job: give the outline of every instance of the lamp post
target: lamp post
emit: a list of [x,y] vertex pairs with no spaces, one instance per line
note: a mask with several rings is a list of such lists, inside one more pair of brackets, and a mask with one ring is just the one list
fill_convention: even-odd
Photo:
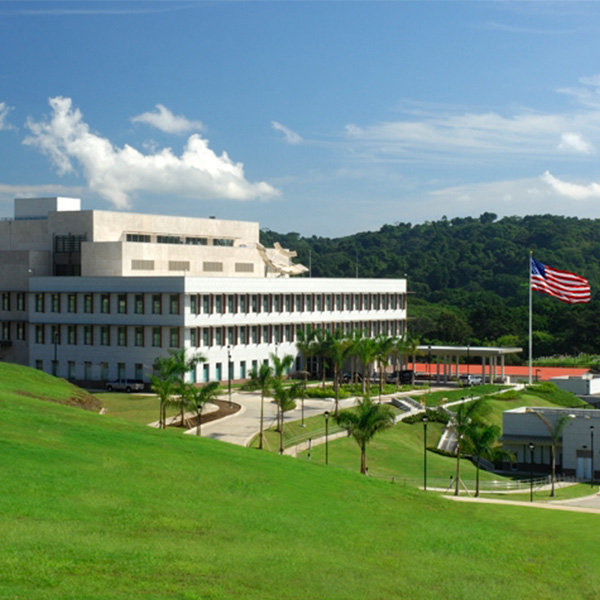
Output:
[[423,455],[423,478],[424,482],[423,486],[425,493],[427,490],[427,428],[428,418],[425,413],[422,419],[423,425],[424,436]]
[[232,374],[231,371],[231,349],[230,345],[227,346],[228,366],[228,391],[229,405],[231,408],[232,404],[232,400],[231,381]]
[[529,443],[530,457],[530,502],[533,502],[533,456],[535,445],[531,442]]
[[431,345],[429,345],[428,348],[428,383],[430,389],[431,387]]
[[306,381],[304,381],[302,392],[301,403],[301,424],[300,426],[304,428],[306,426],[305,423],[304,405],[306,390]]
[[309,438],[308,442],[309,442],[307,459],[310,460],[311,460],[312,444],[312,438]]
[[324,412],[325,424],[325,464],[328,465],[328,422],[330,414],[328,410]]
[[590,426],[591,448],[591,487],[593,487],[594,483],[594,474],[595,476],[594,469],[594,426],[592,425]]

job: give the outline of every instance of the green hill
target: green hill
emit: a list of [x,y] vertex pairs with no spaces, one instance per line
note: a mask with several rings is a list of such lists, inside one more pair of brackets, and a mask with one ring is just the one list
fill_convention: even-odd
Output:
[[203,439],[161,431],[3,390],[0,394],[0,598],[55,599],[157,598],[271,599],[436,599],[529,597],[571,599],[596,598],[600,592],[600,558],[597,552],[598,516],[509,506],[460,504],[432,495],[332,468]]
[[579,273],[591,282],[592,302],[586,305],[567,305],[536,292],[534,304],[535,355],[599,353],[600,323],[596,317],[600,304],[594,297],[600,283],[600,219],[581,219],[547,215],[497,218],[495,214],[485,213],[478,217],[456,218],[418,224],[402,222],[385,225],[377,231],[360,233],[340,238],[304,237],[295,232],[284,234],[267,230],[261,231],[261,240],[266,246],[277,242],[298,252],[298,261],[306,265],[312,264],[312,277],[356,277],[365,277],[408,278],[409,298],[409,331],[419,336],[424,343],[454,343],[478,345],[502,339],[505,345],[527,346],[529,254],[532,250],[536,259],[555,268]]

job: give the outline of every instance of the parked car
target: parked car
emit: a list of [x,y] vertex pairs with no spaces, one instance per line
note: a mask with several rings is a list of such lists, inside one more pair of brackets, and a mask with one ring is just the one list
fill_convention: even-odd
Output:
[[401,370],[399,371],[395,371],[390,373],[386,373],[386,383],[391,384],[395,384],[397,381],[401,384],[407,384],[412,383],[414,375],[413,370]]
[[461,374],[459,377],[459,383],[465,386],[481,385],[482,381],[481,376],[473,375]]
[[127,393],[143,391],[144,389],[144,382],[140,380],[132,379],[117,379],[119,380],[110,381],[106,383],[106,388],[108,392],[117,391],[123,391]]
[[342,382],[346,384],[353,382],[362,382],[362,374],[357,372],[353,374],[349,372],[344,372],[342,375]]

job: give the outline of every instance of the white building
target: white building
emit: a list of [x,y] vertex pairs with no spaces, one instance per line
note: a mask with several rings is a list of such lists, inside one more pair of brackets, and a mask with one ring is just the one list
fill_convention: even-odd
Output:
[[322,329],[350,331],[358,328],[370,334],[403,335],[406,323],[406,280],[334,279],[289,276],[306,273],[305,267],[291,263],[295,254],[280,247],[265,249],[259,243],[259,223],[88,210],[82,212],[79,199],[65,198],[15,199],[15,219],[0,221],[0,360],[21,363],[85,383],[125,377],[147,380],[155,358],[167,355],[170,348],[184,347],[200,353],[207,359],[192,376],[198,381],[225,380],[230,362],[232,379],[245,379],[251,369],[275,353],[296,355],[296,332],[308,324]]

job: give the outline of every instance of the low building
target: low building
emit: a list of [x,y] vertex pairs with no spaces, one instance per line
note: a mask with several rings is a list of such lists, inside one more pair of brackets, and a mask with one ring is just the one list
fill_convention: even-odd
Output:
[[537,408],[521,407],[503,412],[502,447],[514,455],[513,468],[523,471],[529,471],[532,465],[535,473],[551,471],[551,453],[553,433],[562,416],[566,415],[569,419],[556,443],[556,471],[566,476],[574,476],[583,480],[590,480],[593,468],[595,480],[600,478],[600,444],[594,442],[594,432],[600,432],[600,410],[586,409],[568,409],[541,407]]
[[[360,329],[367,335],[403,335],[406,327],[406,281],[402,279],[332,279],[308,277],[306,268],[293,262],[296,253],[280,247],[264,248],[259,241],[259,223],[88,210],[81,211],[79,199],[67,198],[15,199],[15,219],[0,221],[0,360],[25,364],[82,383],[126,378],[147,379],[156,358],[181,347],[201,353],[206,359],[189,378],[202,381],[246,378],[250,370],[274,354],[296,354],[296,333],[308,325],[330,331]],[[302,368],[299,356],[295,368]]]

